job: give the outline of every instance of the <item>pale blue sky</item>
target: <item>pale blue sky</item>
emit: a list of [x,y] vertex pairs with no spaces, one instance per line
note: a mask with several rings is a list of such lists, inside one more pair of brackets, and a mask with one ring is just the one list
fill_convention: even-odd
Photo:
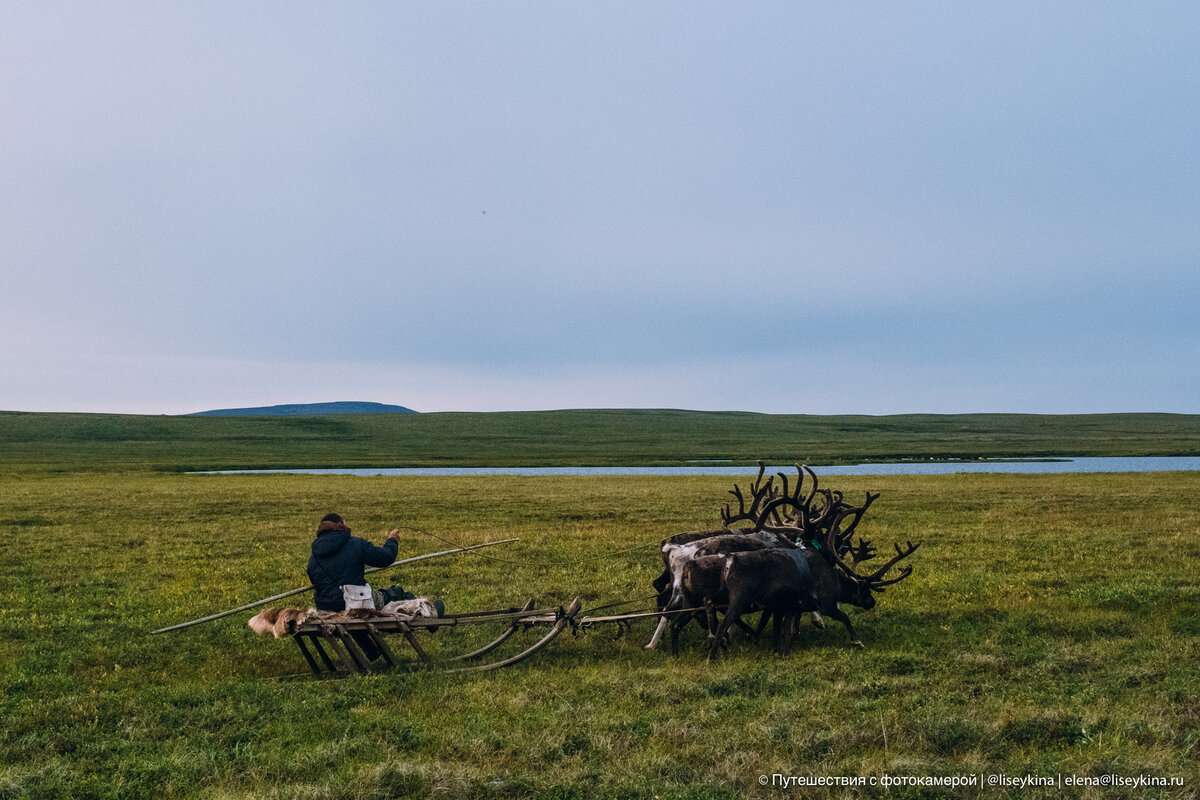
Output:
[[1200,36],[1200,7],[1193,3],[751,3],[9,3],[0,10],[0,409],[178,413],[217,407],[356,399],[396,403],[425,411],[662,406],[802,413],[1200,411]]

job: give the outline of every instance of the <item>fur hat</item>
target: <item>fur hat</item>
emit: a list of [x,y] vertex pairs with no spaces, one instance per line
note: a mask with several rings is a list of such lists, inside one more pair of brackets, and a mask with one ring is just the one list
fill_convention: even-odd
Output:
[[318,526],[317,531],[318,535],[331,531],[341,531],[350,532],[351,529],[345,524],[343,518],[339,515],[335,513],[330,513],[323,517]]

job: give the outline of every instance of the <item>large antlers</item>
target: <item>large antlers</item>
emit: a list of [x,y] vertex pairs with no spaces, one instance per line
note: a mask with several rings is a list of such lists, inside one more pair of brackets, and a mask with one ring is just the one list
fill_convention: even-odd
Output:
[[773,484],[773,478],[768,478],[765,485],[762,481],[765,471],[765,464],[761,459],[758,463],[759,468],[758,477],[749,485],[752,501],[749,509],[746,508],[744,496],[737,485],[729,492],[738,501],[738,513],[732,512],[730,503],[724,506],[721,516],[724,525],[728,527],[735,522],[744,520],[756,523],[756,530],[760,529],[757,524],[760,514],[760,507],[765,503],[770,503],[775,497],[775,490]]
[[883,575],[894,565],[911,554],[924,543],[920,541],[915,545],[909,540],[903,550],[898,543],[894,544],[898,555],[888,562],[881,568],[866,578],[872,590],[877,591],[882,591],[884,587],[898,582],[909,576],[912,571],[912,566],[908,565],[902,568],[899,577],[886,581],[882,580]]
[[[848,576],[867,585],[873,591],[883,591],[884,587],[898,582],[913,573],[911,565],[903,567],[899,576],[890,580],[883,580],[883,576],[900,561],[914,553],[924,542],[913,543],[908,540],[906,548],[902,549],[899,544],[895,544],[897,555],[873,573],[864,576],[856,572],[855,567],[862,561],[874,556],[874,550],[869,543],[861,539],[857,548],[851,548],[849,544],[851,533],[874,498],[868,492],[868,503],[857,509],[847,509],[840,512],[829,531],[825,542],[827,553]],[[851,564],[846,564],[842,558],[837,544],[844,541],[847,550],[853,550],[855,556]],[[844,533],[840,530],[841,522],[851,514],[855,517],[850,529]]]
[[[851,548],[851,542],[854,532],[865,513],[874,501],[880,497],[879,492],[873,495],[867,491],[864,504],[856,508],[847,507],[843,505],[835,522],[830,526],[830,530],[838,529],[838,534],[833,548],[840,553],[845,552]],[[853,516],[853,520],[850,525],[845,531],[841,531],[839,527],[840,523],[846,516]],[[865,555],[856,560],[856,562],[873,557],[874,549],[869,547],[869,542],[862,542],[868,546],[863,549],[864,554],[870,549],[870,555]]]
[[[795,490],[791,491],[787,475],[782,472],[778,473],[783,488],[781,495],[772,497],[755,519],[755,530],[765,530],[772,532],[798,535],[803,533],[811,526],[811,503],[817,492],[817,478],[810,468],[796,465],[798,478]],[[804,500],[800,499],[804,478],[802,469],[812,477],[812,487]],[[774,525],[768,525],[769,520],[773,521]],[[788,513],[789,507],[794,513]]]
[[[809,467],[797,465],[798,481],[794,491],[790,491],[788,477],[783,473],[778,473],[783,487],[782,495],[771,500],[763,507],[755,521],[755,530],[762,530],[789,535],[798,539],[822,542],[838,512],[846,510],[856,514],[854,524],[839,537],[836,544],[839,553],[845,553],[850,547],[850,540],[854,529],[862,515],[879,496],[868,493],[864,505],[858,508],[852,508],[847,505],[841,492],[819,489],[817,476]],[[808,473],[812,480],[812,485],[806,496],[801,500],[803,474],[802,470]],[[814,509],[813,500],[819,494],[823,499],[823,504]]]
[[[789,492],[789,481],[787,475],[782,472],[778,473],[783,487],[782,495],[772,509],[779,532],[788,532],[798,536],[811,535],[830,519],[833,510],[843,501],[841,493],[818,489],[818,478],[811,468],[807,466],[796,465],[797,475],[797,484],[794,492]],[[826,501],[818,514],[813,512],[813,500],[819,492]],[[804,481],[804,471],[811,477],[811,487],[802,501],[800,496]]]
[[[908,542],[906,549],[895,544],[897,555],[880,568],[867,575],[856,573],[857,565],[876,557],[876,549],[871,542],[861,537],[854,541],[855,532],[865,513],[880,495],[867,492],[864,503],[856,508],[847,504],[841,492],[819,488],[817,475],[807,466],[796,465],[797,479],[794,488],[785,472],[777,473],[781,489],[776,486],[774,477],[765,478],[765,463],[758,460],[758,475],[749,487],[749,501],[738,485],[729,492],[737,502],[736,513],[730,503],[724,506],[721,516],[726,527],[737,521],[751,521],[754,530],[772,533],[790,543],[797,540],[811,542],[851,578],[865,583],[876,592],[909,576],[912,571],[911,566],[902,567],[897,577],[885,581],[884,576],[898,563],[912,554],[921,544]],[[805,472],[811,479],[811,485],[804,494]],[[819,495],[822,501],[814,507],[814,502]]]

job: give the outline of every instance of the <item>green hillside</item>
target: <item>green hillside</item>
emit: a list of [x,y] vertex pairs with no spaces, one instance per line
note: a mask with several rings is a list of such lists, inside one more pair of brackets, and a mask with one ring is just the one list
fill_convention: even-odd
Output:
[[1200,416],[1164,414],[1057,415],[998,414],[970,415],[820,416],[662,410],[569,410],[541,412],[388,414],[269,417],[212,417],[0,412],[0,468],[186,470],[228,468],[604,465],[677,465],[693,460],[726,459],[737,465],[755,461],[827,463],[925,458],[1200,455]]

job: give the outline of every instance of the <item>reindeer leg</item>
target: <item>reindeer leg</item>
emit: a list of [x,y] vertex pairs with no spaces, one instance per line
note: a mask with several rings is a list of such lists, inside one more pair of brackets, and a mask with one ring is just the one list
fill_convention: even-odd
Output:
[[863,648],[863,644],[857,635],[854,629],[850,619],[839,607],[826,611],[827,616],[840,622],[846,627],[849,633],[851,640],[850,645]]
[[671,634],[671,652],[673,656],[678,656],[678,642],[680,633],[682,629],[687,623],[690,617],[690,615],[679,615],[672,621],[670,626]]
[[708,658],[710,662],[717,659],[723,641],[728,634],[732,624],[740,619],[748,604],[731,597],[726,613],[719,627],[711,646]]
[[772,619],[773,613],[771,610],[764,609],[761,614],[757,625],[752,633],[752,637],[757,641],[757,638],[767,626],[768,622]]
[[659,622],[655,630],[649,643],[645,645],[645,649],[655,649],[657,646],[668,623],[667,617],[665,615],[660,617]]
[[783,653],[786,654],[790,651],[797,627],[798,619],[798,612],[788,612],[784,628]]
[[[676,587],[665,593],[665,597],[660,595],[658,606],[659,610],[665,612],[672,609],[685,608],[680,603],[682,599],[679,588]],[[659,644],[668,624],[673,621],[664,614],[660,619],[649,643],[645,644],[645,649],[655,649]]]
[[776,652],[781,655],[786,654],[790,649],[796,626],[797,616],[795,612],[780,610],[774,610],[773,645]]
[[737,626],[743,630],[752,640],[756,640],[761,631],[753,628],[742,619],[738,619],[736,622]]
[[710,640],[715,637],[717,628],[719,624],[716,617],[716,612],[710,598],[704,598],[704,604],[708,634]]
[[727,623],[729,618],[729,614],[727,610],[726,616],[718,627],[717,633],[710,643],[707,661],[712,662],[718,659],[723,638],[726,634],[728,627]]

